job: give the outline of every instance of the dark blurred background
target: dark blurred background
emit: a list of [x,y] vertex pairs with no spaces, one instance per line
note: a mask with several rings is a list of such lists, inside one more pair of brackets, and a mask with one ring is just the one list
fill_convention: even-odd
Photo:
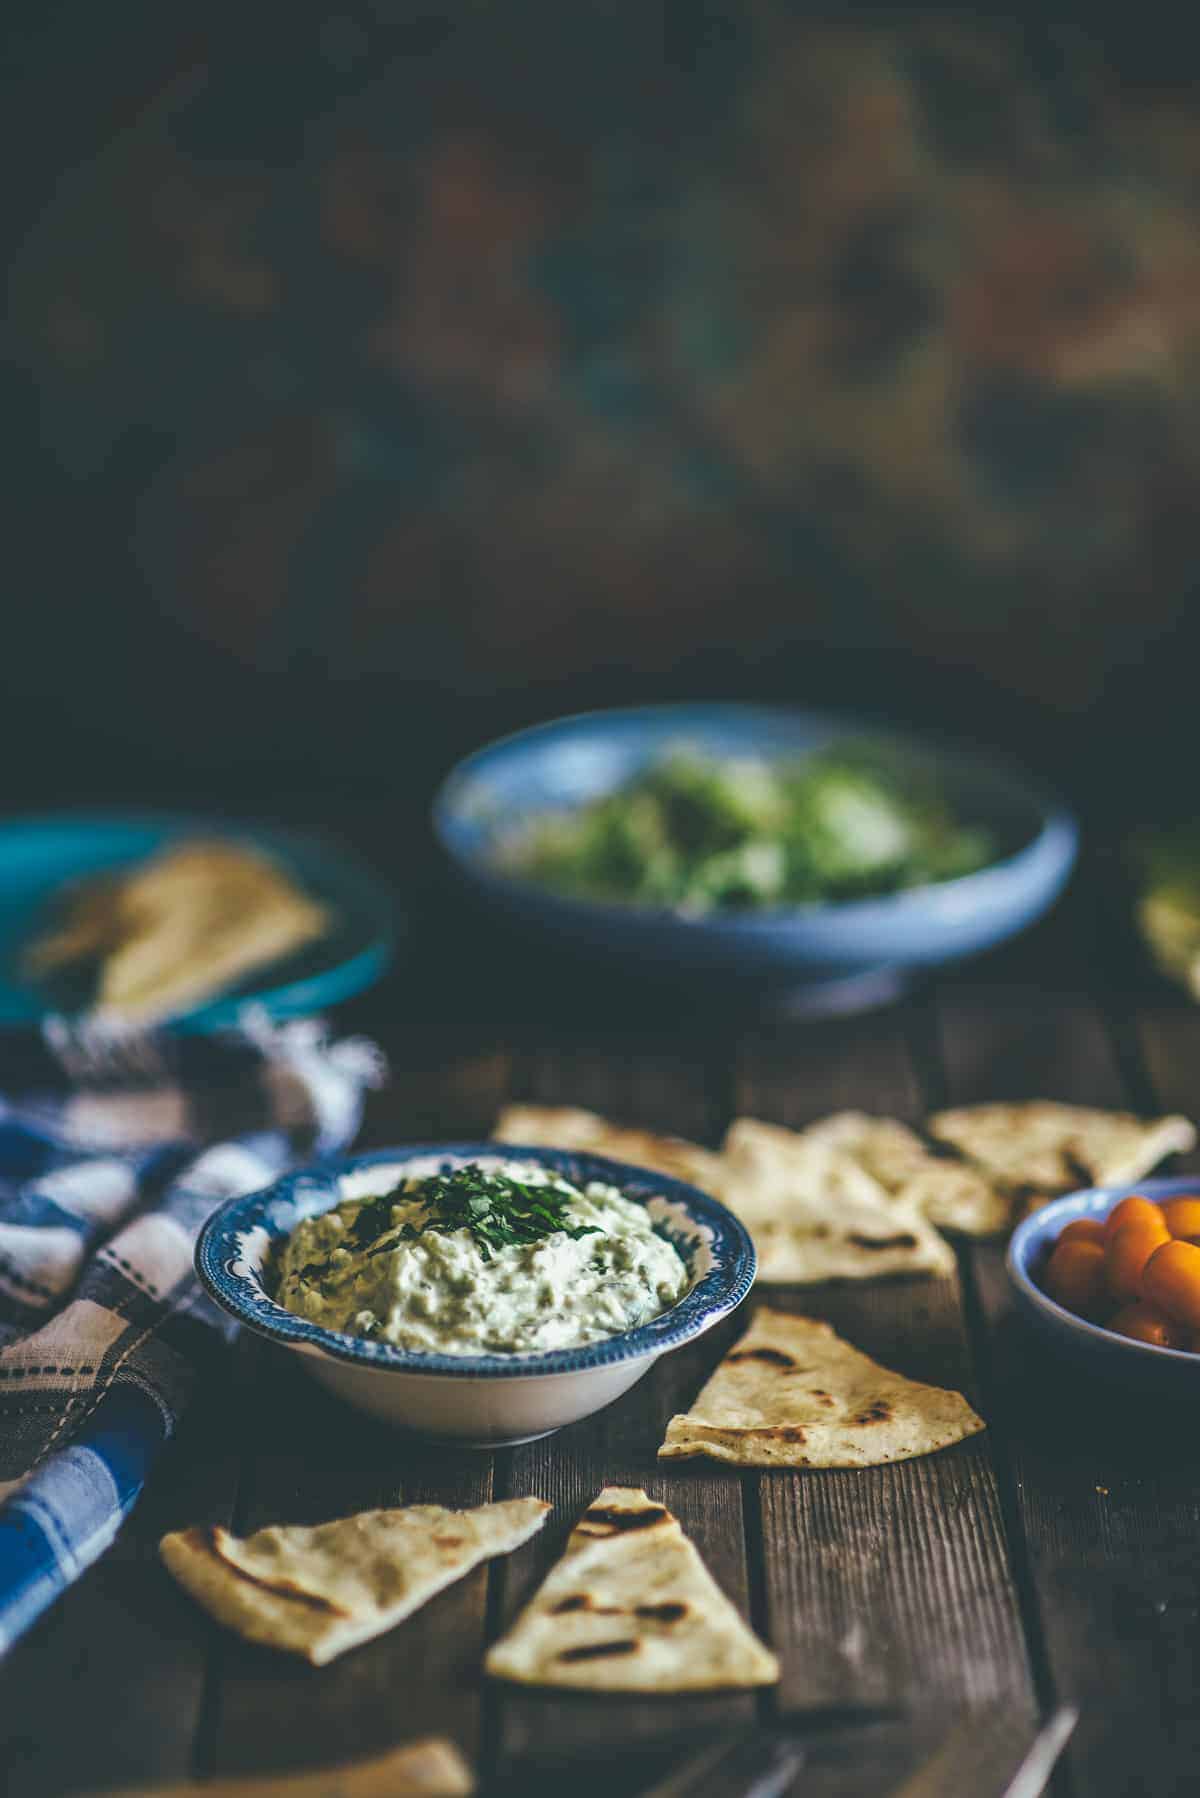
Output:
[[0,662],[0,791],[5,807],[132,798],[405,823],[452,755],[505,728],[559,711],[639,697],[744,695],[865,707],[1017,752],[1110,824],[1191,805],[1200,449],[1200,126],[1190,25],[1118,11],[993,13],[585,0],[175,8],[128,0],[9,0],[4,108],[12,253],[6,382],[8,590]]

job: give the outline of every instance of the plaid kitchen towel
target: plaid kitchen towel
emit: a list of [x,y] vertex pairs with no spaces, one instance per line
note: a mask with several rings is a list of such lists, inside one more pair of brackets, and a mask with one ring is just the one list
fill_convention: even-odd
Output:
[[[114,1055],[53,1025],[43,1073],[56,1066],[60,1082],[0,1103],[0,1653],[110,1544],[183,1409],[199,1363],[226,1325],[199,1290],[191,1267],[195,1237],[206,1216],[223,1200],[267,1184],[295,1161],[344,1148],[358,1129],[365,1090],[383,1076],[379,1051],[359,1038],[332,1043],[314,1019],[274,1027],[254,1018],[238,1036],[175,1039],[166,1047],[125,1045]],[[63,1084],[62,1071],[88,1080]]]

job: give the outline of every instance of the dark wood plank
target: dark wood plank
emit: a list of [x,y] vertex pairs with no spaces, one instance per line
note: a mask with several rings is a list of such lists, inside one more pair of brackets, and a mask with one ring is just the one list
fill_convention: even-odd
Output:
[[[910,1767],[920,1738],[928,1741],[954,1711],[1001,1696],[1032,1709],[1033,1692],[1016,1595],[1009,1568],[990,1440],[984,1435],[935,1456],[875,1469],[757,1475],[765,1586],[772,1637],[785,1665],[779,1700],[785,1710],[829,1704],[898,1704],[908,1713],[905,1726],[864,1742],[876,1781],[900,1779]],[[900,1012],[777,1029],[744,1045],[739,1061],[737,1105],[744,1113],[799,1127],[838,1108],[852,1107],[912,1120],[921,1114],[920,1087]],[[900,1372],[965,1391],[978,1404],[957,1280],[921,1278],[761,1290],[768,1302],[827,1320],[848,1340]],[[798,1790],[853,1791],[853,1754],[838,1766],[803,1776]]]
[[[410,1734],[445,1732],[474,1760],[480,1749],[479,1668],[484,1639],[488,1572],[481,1567],[424,1606],[407,1624],[319,1670],[222,1635],[207,1730],[197,1759],[204,1772],[309,1766],[386,1748]],[[434,1448],[352,1412],[309,1380],[286,1354],[255,1347],[247,1353],[238,1424],[247,1457],[237,1527],[248,1531],[271,1522],[311,1522],[378,1505],[433,1503],[465,1508],[493,1497],[493,1456],[475,1449]],[[392,1080],[370,1103],[363,1147],[436,1137],[460,1139],[485,1134],[509,1078],[505,1050],[492,1046],[461,1060],[447,1055],[426,1065],[411,1051],[395,1056]]]
[[193,1743],[203,1708],[210,1640],[202,1619],[161,1567],[156,1547],[163,1532],[194,1522],[230,1522],[239,1464],[225,1427],[231,1399],[229,1376],[213,1373],[186,1414],[176,1441],[167,1448],[143,1499],[113,1547],[34,1628],[5,1661],[0,1676],[0,1768],[5,1769],[4,1790],[15,1798],[56,1798],[104,1783],[114,1785],[183,1779],[191,1772]]
[[385,1090],[371,1098],[363,1134],[362,1147],[387,1146],[408,1141],[469,1140],[486,1138],[508,1087],[512,1062],[507,1049],[491,1047],[469,1057],[426,1066],[397,1066]]
[[[1186,1789],[1200,1760],[1200,1725],[1195,1708],[1200,1574],[1193,1549],[1200,1524],[1200,1485],[1193,1444],[1179,1426],[1178,1409],[1109,1384],[1102,1387],[1049,1356],[1021,1330],[1013,1313],[1001,1248],[980,1247],[971,1256],[985,1397],[1007,1473],[1007,1503],[1020,1544],[1019,1571],[1045,1642],[1044,1689],[1081,1706],[1082,1717],[1067,1760],[1078,1792],[1097,1796]],[[1101,1105],[1135,1104],[1147,1096],[1125,1077],[1133,1061],[1128,1044],[1120,1055],[1102,1010],[1087,996],[1086,977],[1104,961],[1094,954],[1085,968],[1065,950],[1048,978],[1005,990],[981,983],[947,983],[935,1002],[944,1056],[944,1096],[952,1103],[1041,1096]],[[1160,1029],[1146,1017],[1142,1034],[1164,1103],[1198,1105],[1200,1086],[1188,1086],[1176,1053],[1198,1040],[1182,1022]],[[1085,935],[1075,946],[1081,958],[1090,941]]]
[[[221,1371],[210,1372],[137,1510],[110,1551],[45,1617],[0,1668],[0,1760],[8,1790],[22,1798],[50,1798],[71,1790],[187,1777],[193,1770],[301,1766],[371,1746],[388,1746],[406,1731],[446,1730],[473,1754],[478,1746],[478,1670],[486,1600],[486,1569],[453,1587],[408,1626],[320,1674],[232,1641],[180,1592],[158,1563],[157,1542],[166,1530],[204,1521],[253,1528],[266,1521],[316,1519],[370,1504],[420,1502],[473,1505],[491,1496],[491,1460],[469,1451],[455,1457],[412,1444],[350,1416],[282,1359],[248,1345]],[[351,1022],[393,1042],[393,1078],[368,1106],[363,1147],[428,1137],[485,1135],[508,1082],[508,1053],[484,1029],[464,1053],[449,1041],[405,1036],[402,992],[391,982],[390,997]]]
[[[674,1509],[717,1580],[746,1616],[751,1612],[740,1479],[731,1471],[702,1467],[675,1470],[655,1459],[668,1416],[686,1405],[738,1327],[732,1324],[663,1359],[624,1398],[600,1413],[552,1437],[513,1450],[501,1478],[513,1494],[537,1493],[554,1503],[555,1513],[543,1536],[520,1555],[495,1568],[497,1625],[506,1626],[558,1557],[571,1525],[604,1483],[640,1485]],[[754,1719],[755,1705],[751,1695],[636,1701],[530,1694],[497,1686],[492,1694],[500,1759],[511,1789],[524,1792],[553,1786],[562,1767],[573,1788],[594,1789],[586,1783],[603,1755],[607,1790],[636,1791],[658,1755],[675,1753],[681,1732],[742,1726]],[[626,1122],[713,1140],[722,1127],[722,1082],[693,1045],[646,1049],[641,1035],[637,1046],[618,1038],[600,1048],[566,1039],[530,1057],[516,1095],[546,1103],[579,1103]]]
[[1058,979],[1027,980],[1002,986],[980,980],[941,983],[936,989],[935,1016],[943,1061],[946,1103],[959,1104],[1044,1097],[1102,1106],[1129,1104],[1130,1100],[1103,1013],[1081,984],[1070,985],[1065,968]]
[[[1200,1121],[1200,1007],[1164,991],[1153,993],[1149,999],[1137,1004],[1130,1022],[1146,1086],[1146,1102],[1167,1111],[1178,1111]],[[1179,1169],[1190,1171],[1200,1168],[1200,1151],[1178,1162]]]
[[[204,1772],[309,1766],[382,1749],[407,1736],[436,1729],[452,1735],[472,1757],[478,1749],[478,1663],[483,1637],[487,1570],[479,1569],[430,1602],[405,1624],[320,1670],[224,1636],[212,1732],[202,1758]],[[442,1450],[409,1439],[352,1412],[270,1351],[254,1351],[244,1390],[245,1425],[255,1442],[237,1523],[246,1532],[272,1522],[317,1522],[372,1506],[430,1502],[464,1507],[489,1501],[492,1494],[491,1457],[472,1450]]]

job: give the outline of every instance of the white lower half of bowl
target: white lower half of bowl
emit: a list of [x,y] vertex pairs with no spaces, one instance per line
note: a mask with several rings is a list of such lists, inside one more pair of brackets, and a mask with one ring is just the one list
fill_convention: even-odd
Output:
[[587,1416],[612,1403],[647,1373],[659,1355],[652,1354],[576,1371],[553,1374],[469,1378],[377,1368],[340,1360],[310,1345],[288,1345],[297,1349],[308,1372],[326,1388],[358,1409],[389,1424],[434,1438],[487,1447],[514,1444],[535,1439]]

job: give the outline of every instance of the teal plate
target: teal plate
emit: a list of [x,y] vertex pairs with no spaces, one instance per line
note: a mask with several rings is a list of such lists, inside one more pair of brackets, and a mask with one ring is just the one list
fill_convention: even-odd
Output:
[[330,843],[273,829],[176,814],[59,814],[0,822],[0,1026],[35,1023],[50,1012],[65,1009],[61,988],[26,977],[19,966],[24,945],[53,921],[64,885],[136,864],[175,840],[207,836],[260,848],[291,874],[307,893],[337,914],[330,934],[289,957],[270,964],[211,1001],[173,1020],[173,1027],[190,1031],[213,1031],[236,1026],[243,1008],[253,1004],[275,1020],[320,1011],[368,987],[382,975],[392,958],[397,928],[396,908],[386,885],[354,857]]

